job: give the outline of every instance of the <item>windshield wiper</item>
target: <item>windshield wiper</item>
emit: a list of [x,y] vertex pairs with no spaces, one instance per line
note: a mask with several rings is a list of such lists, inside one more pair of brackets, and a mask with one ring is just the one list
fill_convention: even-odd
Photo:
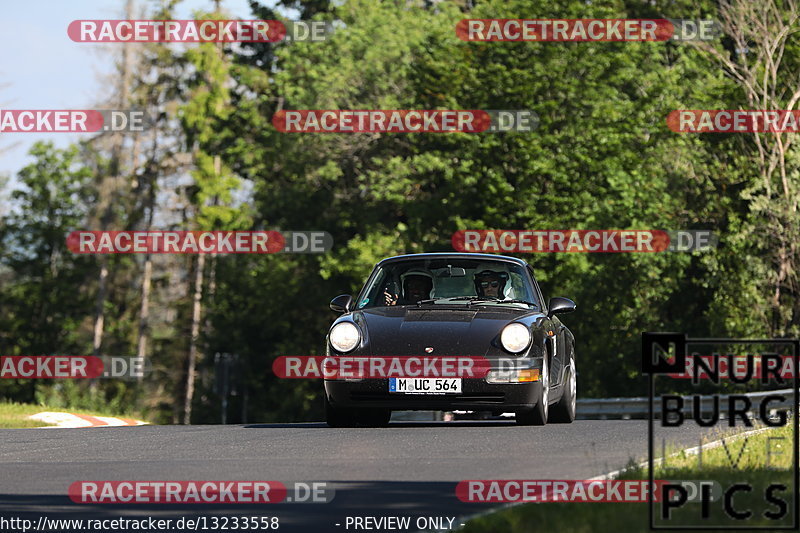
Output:
[[483,301],[497,303],[501,304],[510,303],[521,303],[533,306],[535,304],[526,300],[516,299],[500,300],[502,299],[491,297],[469,296],[464,296],[460,297],[450,298],[450,300],[456,300],[467,301],[471,304],[473,302]]
[[486,301],[497,302],[502,301],[498,298],[492,297],[470,296],[463,296],[459,297],[447,298],[452,301],[467,301],[469,306],[474,302]]
[[459,297],[444,297],[421,300],[415,303],[418,307],[419,305],[434,303],[440,301],[467,301],[470,303],[473,301],[502,301],[498,299],[490,297],[468,296],[463,296]]
[[431,299],[420,300],[416,302],[417,307],[418,306],[422,306],[420,305],[434,303],[441,300],[446,300],[449,298],[433,298]]
[[508,300],[503,300],[499,302],[502,303],[521,303],[533,306],[537,304],[524,300],[518,299],[510,299]]
[[536,305],[533,303],[525,300],[517,299],[502,300],[498,298],[494,297],[470,296],[458,296],[460,297],[435,298],[417,301],[416,306],[433,303],[440,301],[464,301],[468,302],[468,305],[474,302],[510,303],[521,303],[529,305]]

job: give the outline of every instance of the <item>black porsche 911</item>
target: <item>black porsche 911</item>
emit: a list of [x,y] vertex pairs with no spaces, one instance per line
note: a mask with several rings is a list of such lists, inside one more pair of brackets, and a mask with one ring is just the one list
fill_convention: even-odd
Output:
[[576,366],[573,335],[555,315],[575,310],[575,303],[566,298],[552,298],[546,304],[531,267],[524,260],[499,255],[468,253],[426,253],[391,257],[378,262],[358,296],[341,295],[331,300],[330,309],[341,314],[334,322],[326,338],[327,356],[331,358],[350,356],[370,357],[443,356],[479,357],[490,363],[492,369],[483,377],[417,380],[391,377],[380,379],[355,379],[338,377],[324,381],[327,423],[332,427],[379,426],[388,424],[392,410],[461,410],[515,413],[517,423],[523,425],[543,425],[549,422],[568,423],[574,421],[576,408]]

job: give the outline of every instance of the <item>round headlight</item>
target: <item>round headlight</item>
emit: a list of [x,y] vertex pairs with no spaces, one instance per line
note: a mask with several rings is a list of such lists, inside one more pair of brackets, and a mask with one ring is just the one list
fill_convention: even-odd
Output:
[[337,351],[345,353],[350,351],[358,346],[360,339],[360,333],[357,327],[352,322],[340,322],[331,329],[329,336],[330,343]]
[[518,353],[523,351],[530,344],[531,338],[529,330],[525,325],[518,323],[511,323],[504,328],[501,334],[501,343],[504,349],[512,353]]

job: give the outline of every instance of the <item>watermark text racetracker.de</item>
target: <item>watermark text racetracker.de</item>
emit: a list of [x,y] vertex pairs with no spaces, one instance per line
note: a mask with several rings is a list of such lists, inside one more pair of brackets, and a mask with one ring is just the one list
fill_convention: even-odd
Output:
[[84,43],[169,42],[198,43],[221,43],[248,42],[273,43],[281,41],[302,41],[319,42],[327,39],[333,28],[331,23],[323,21],[236,20],[75,20],[70,23],[67,29],[67,34],[72,41]]
[[280,110],[273,116],[272,123],[279,132],[290,133],[446,133],[450,132],[473,133],[530,132],[538,126],[538,115],[531,110],[381,110],[343,110],[339,109],[319,110]]
[[273,361],[272,370],[276,376],[286,379],[315,379],[338,380],[389,379],[389,392],[426,393],[434,394],[460,390],[461,378],[472,379],[484,379],[490,383],[513,383],[536,382],[541,378],[540,369],[534,368],[532,362],[509,357],[457,356],[357,356],[338,355],[334,356],[280,356]]
[[71,231],[66,240],[68,249],[75,254],[256,254],[289,253],[325,253],[333,247],[333,237],[325,231],[135,231],[82,231]]
[[659,19],[464,19],[456,24],[456,34],[459,39],[472,42],[497,41],[587,42],[628,41],[668,41],[713,40],[721,35],[721,26],[715,21],[709,20]]
[[147,130],[153,123],[152,119],[142,110],[133,109],[121,110],[104,109],[100,110],[68,109],[0,109],[0,133],[57,133],[142,132]]
[[516,253],[560,253],[564,252],[585,253],[628,253],[705,251],[715,248],[719,242],[717,238],[710,230],[678,230],[674,231],[654,230],[619,230],[615,229],[581,230],[572,229],[568,230],[458,230],[452,235],[451,242],[454,249],[463,252]]
[[145,376],[151,369],[149,361],[139,357],[111,356],[80,356],[58,355],[42,355],[38,356],[0,356],[0,379],[91,379],[102,378],[125,379],[138,379]]
[[73,503],[82,504],[229,504],[314,503],[329,503],[335,498],[335,489],[332,484],[324,481],[297,481],[285,484],[279,481],[251,480],[83,480],[70,484],[68,494]]

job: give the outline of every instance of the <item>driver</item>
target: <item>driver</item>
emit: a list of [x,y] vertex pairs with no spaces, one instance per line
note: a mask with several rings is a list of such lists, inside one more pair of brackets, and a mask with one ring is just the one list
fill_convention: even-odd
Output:
[[412,269],[402,275],[401,278],[403,289],[403,298],[399,298],[398,295],[389,293],[387,288],[384,292],[385,301],[387,306],[402,305],[407,305],[415,303],[421,300],[428,299],[433,289],[433,277],[431,273],[421,269]]
[[508,273],[489,270],[484,270],[474,275],[474,281],[476,293],[479,297],[483,297],[496,298],[502,300],[505,298],[504,291],[508,277]]

